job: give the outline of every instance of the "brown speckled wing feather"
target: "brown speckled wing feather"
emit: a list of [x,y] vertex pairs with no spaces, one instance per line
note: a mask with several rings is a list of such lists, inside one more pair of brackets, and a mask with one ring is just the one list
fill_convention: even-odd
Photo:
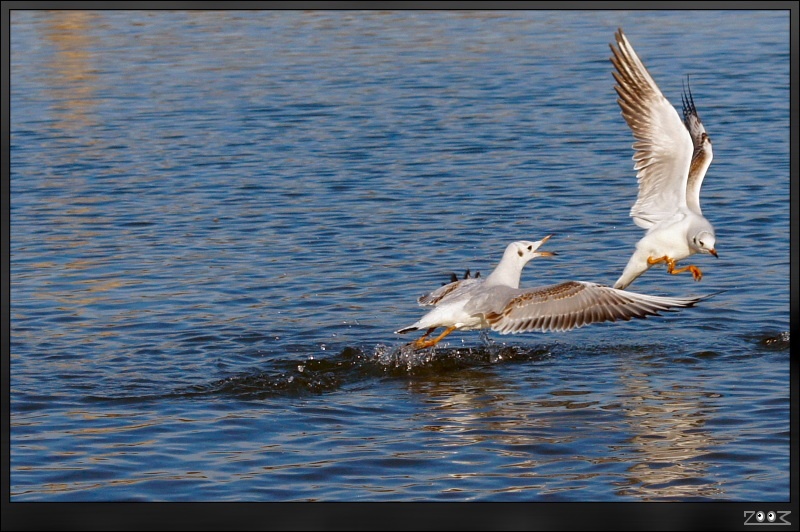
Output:
[[634,144],[634,169],[638,171],[639,195],[630,213],[638,227],[648,228],[673,214],[676,209],[686,204],[687,181],[694,148],[692,140],[677,111],[663,95],[623,33],[620,29],[615,35],[617,47],[611,45],[612,54],[611,61],[616,69],[613,73],[616,82],[615,89],[618,94],[618,102],[625,120],[631,129],[636,140]]
[[504,334],[534,331],[564,331],[594,323],[607,321],[628,320],[632,318],[642,318],[675,308],[689,307],[698,302],[701,298],[677,298],[654,296],[620,290],[598,284],[578,281],[571,281],[546,287],[522,290],[510,300],[501,311],[487,314],[486,319],[492,329]]

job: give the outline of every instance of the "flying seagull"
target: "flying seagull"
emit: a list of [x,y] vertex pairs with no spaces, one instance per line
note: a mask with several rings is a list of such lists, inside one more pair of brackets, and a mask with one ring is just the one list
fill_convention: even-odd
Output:
[[610,45],[613,54],[611,61],[616,69],[613,73],[616,83],[615,88],[623,117],[631,129],[636,140],[633,146],[639,188],[638,197],[630,212],[636,225],[646,230],[646,234],[637,244],[633,254],[614,288],[625,289],[638,277],[655,264],[666,263],[668,273],[675,274],[690,271],[697,282],[702,278],[702,271],[694,265],[676,268],[676,263],[696,253],[708,253],[717,257],[714,228],[701,212],[699,195],[704,176],[712,160],[711,142],[697,113],[690,89],[684,88],[682,99],[683,120],[661,92],[620,28],[615,35],[617,46]]

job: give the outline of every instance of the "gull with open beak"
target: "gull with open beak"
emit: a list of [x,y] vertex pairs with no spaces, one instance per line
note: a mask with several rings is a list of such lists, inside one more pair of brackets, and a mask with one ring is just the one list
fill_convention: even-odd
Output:
[[[644,295],[584,281],[569,281],[543,287],[523,289],[519,288],[521,271],[532,258],[557,255],[553,252],[538,250],[551,236],[535,242],[520,241],[509,244],[496,268],[486,278],[466,278],[452,282],[418,299],[419,305],[435,307],[415,323],[396,332],[401,334],[424,329],[424,335],[412,343],[415,350],[434,346],[455,330],[489,329],[505,334],[532,331],[565,331],[593,323],[641,318],[674,308],[690,307],[704,298],[678,298]],[[434,339],[427,339],[439,327],[444,327],[444,331]]]

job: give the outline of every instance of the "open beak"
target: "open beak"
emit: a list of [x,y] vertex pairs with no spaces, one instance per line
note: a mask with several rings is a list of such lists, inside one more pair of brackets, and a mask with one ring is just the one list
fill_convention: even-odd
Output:
[[715,249],[713,249],[713,248],[709,250],[710,255],[711,254],[717,258],[718,258],[718,254]]
[[[544,251],[537,251],[538,256],[556,256],[557,254],[556,252]],[[543,238],[540,242],[540,246],[547,242],[553,235],[551,234]]]

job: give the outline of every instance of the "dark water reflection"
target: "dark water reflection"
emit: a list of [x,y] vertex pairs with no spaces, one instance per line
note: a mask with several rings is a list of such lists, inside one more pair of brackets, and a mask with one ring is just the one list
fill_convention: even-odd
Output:
[[[781,12],[694,12],[704,47],[690,44],[681,12],[65,12],[15,11],[12,16],[11,225],[11,494],[14,501],[55,500],[460,500],[536,501],[787,500],[789,489],[789,75],[788,22]],[[522,276],[525,286],[574,279],[613,283],[641,234],[627,216],[636,193],[628,130],[618,113],[607,47],[618,25],[624,28],[668,98],[678,102],[681,80],[690,73],[695,100],[714,142],[715,160],[704,185],[703,209],[717,228],[720,259],[697,258],[705,276],[700,284],[653,269],[631,287],[642,292],[684,296],[723,291],[696,308],[643,321],[594,326],[564,334],[511,336],[454,333],[436,352],[411,353],[392,332],[420,317],[415,298],[467,268],[489,273],[509,240],[552,237],[557,259],[532,264]]]

